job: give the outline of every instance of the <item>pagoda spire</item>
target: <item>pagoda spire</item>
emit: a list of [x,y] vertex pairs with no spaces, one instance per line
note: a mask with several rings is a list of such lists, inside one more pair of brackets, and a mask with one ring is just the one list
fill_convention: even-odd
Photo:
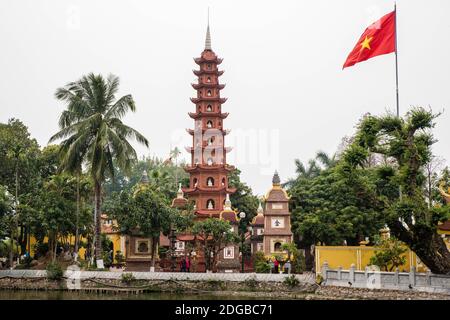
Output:
[[211,43],[210,27],[209,25],[209,7],[208,10],[208,20],[206,36],[205,43],[205,50],[211,50],[212,52]]

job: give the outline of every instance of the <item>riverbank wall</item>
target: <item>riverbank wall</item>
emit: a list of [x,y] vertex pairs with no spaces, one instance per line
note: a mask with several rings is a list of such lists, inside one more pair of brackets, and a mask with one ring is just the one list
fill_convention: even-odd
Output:
[[[0,270],[0,290],[73,290],[83,292],[92,292],[102,294],[137,294],[149,292],[170,292],[192,294],[209,294],[216,295],[225,299],[230,296],[246,298],[277,299],[298,299],[311,300],[322,299],[326,300],[347,299],[391,299],[395,300],[414,299],[450,299],[450,295],[424,292],[385,290],[373,290],[361,288],[338,287],[326,285],[317,285],[314,274],[295,275],[296,282],[290,275],[274,274],[181,273],[157,273],[143,272],[121,273],[123,272],[66,271],[62,279],[58,280],[49,280],[45,271],[39,270]],[[291,280],[286,280],[289,276]]]

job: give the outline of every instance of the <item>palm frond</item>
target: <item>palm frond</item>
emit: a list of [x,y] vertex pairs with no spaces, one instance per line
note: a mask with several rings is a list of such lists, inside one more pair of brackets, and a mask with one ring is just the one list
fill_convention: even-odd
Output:
[[121,119],[128,111],[136,112],[134,111],[136,110],[134,101],[131,95],[127,95],[122,97],[113,105],[112,105],[108,111],[105,116],[107,119],[112,118],[117,118]]

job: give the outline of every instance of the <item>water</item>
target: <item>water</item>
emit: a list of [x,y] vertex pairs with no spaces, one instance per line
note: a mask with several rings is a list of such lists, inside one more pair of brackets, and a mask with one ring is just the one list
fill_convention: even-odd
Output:
[[[157,292],[135,294],[119,293],[117,294],[84,292],[80,291],[40,291],[18,290],[0,290],[0,300],[237,300],[242,299],[242,297],[236,296],[224,296],[209,294],[196,294]],[[246,299],[257,299],[250,297],[246,297]]]

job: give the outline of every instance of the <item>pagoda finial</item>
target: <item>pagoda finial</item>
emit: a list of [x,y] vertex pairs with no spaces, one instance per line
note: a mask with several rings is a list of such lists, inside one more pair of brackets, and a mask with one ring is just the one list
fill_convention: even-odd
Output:
[[140,181],[141,184],[145,184],[145,185],[149,184],[150,181],[149,180],[148,174],[146,170],[144,170]]
[[212,50],[211,45],[211,37],[210,33],[209,18],[209,6],[208,9],[208,20],[206,36],[205,43],[205,50]]
[[231,205],[231,203],[230,198],[228,192],[226,195],[226,198],[224,206],[224,211],[230,211],[232,210]]
[[281,181],[280,182],[280,178],[278,172],[279,171],[275,171],[274,175],[272,180],[273,186],[279,186]]
[[259,205],[257,211],[258,216],[259,214],[263,214],[263,209],[261,203],[261,201],[259,201]]
[[184,198],[184,194],[181,187],[181,185],[183,184],[179,183],[179,187],[177,193],[177,197],[178,199],[182,199]]

